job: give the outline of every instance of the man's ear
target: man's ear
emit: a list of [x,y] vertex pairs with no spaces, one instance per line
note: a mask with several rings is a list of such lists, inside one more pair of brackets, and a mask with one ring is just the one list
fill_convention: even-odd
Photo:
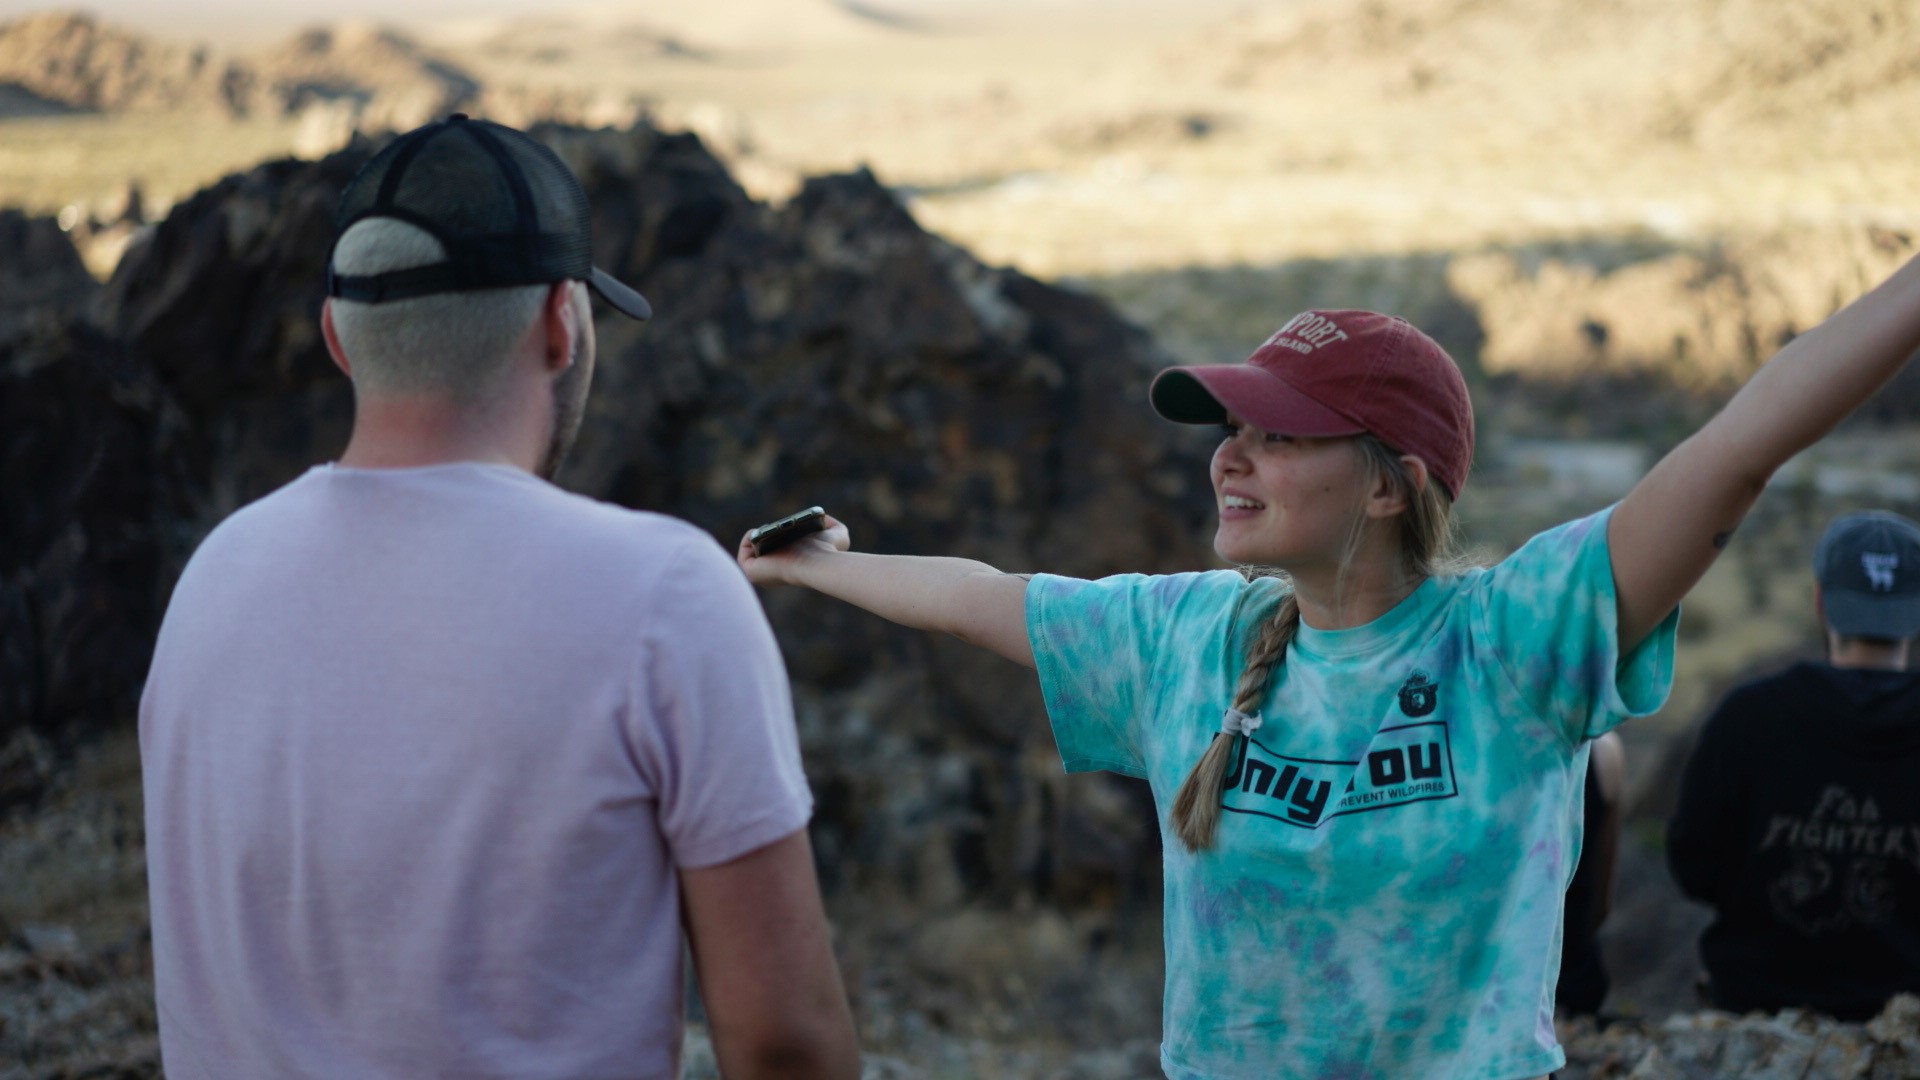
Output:
[[333,307],[332,298],[328,297],[323,303],[320,321],[324,340],[331,359],[347,377],[352,378],[351,364],[340,342],[333,317]]
[[544,335],[544,364],[547,371],[556,375],[571,366],[574,354],[574,343],[581,331],[571,295],[576,283],[568,279],[552,284],[543,304],[541,323]]
[[1824,626],[1826,620],[1824,605],[1824,595],[1821,585],[1816,581],[1813,588],[1813,600],[1816,613]]

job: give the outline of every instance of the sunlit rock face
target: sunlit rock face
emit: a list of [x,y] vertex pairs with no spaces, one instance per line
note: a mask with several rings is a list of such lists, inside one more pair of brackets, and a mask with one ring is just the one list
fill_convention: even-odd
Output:
[[189,108],[225,113],[243,110],[252,82],[251,73],[205,49],[161,42],[80,13],[46,12],[0,23],[0,82],[31,98],[43,112],[143,110]]

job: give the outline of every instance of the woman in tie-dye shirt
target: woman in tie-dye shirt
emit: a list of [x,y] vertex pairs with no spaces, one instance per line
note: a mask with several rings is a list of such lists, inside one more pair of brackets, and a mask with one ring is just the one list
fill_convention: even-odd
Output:
[[1552,1023],[1563,895],[1580,850],[1581,793],[1589,742],[1627,717],[1655,710],[1669,691],[1678,601],[1711,564],[1776,467],[1816,440],[1890,377],[1920,342],[1920,261],[1786,347],[1702,430],[1672,452],[1617,506],[1541,534],[1494,568],[1459,570],[1445,562],[1450,518],[1472,460],[1473,421],[1464,380],[1442,349],[1404,321],[1362,311],[1312,311],[1292,318],[1243,364],[1164,371],[1151,388],[1152,406],[1173,421],[1223,425],[1211,471],[1219,512],[1217,554],[1249,570],[1083,580],[1003,573],[970,560],[854,554],[843,525],[767,557],[742,544],[739,561],[756,582],[806,585],[910,626],[947,631],[1037,669],[1062,760],[1069,771],[1108,769],[1148,780],[1161,814],[1166,859],[1164,1069],[1171,1078],[1533,1078],[1564,1063]]

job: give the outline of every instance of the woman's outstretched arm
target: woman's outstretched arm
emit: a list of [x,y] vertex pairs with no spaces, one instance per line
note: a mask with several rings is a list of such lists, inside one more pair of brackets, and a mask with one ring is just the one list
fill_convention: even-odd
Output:
[[1615,510],[1609,525],[1609,543],[1617,593],[1620,644],[1624,653],[1650,633],[1704,574],[1778,468],[1825,434],[1895,374],[1920,343],[1920,258],[1905,264],[1881,285],[1813,329],[1797,337],[1764,365],[1710,422],[1662,459]]
[[1027,576],[1006,574],[982,562],[956,558],[876,555],[850,551],[850,535],[843,524],[828,516],[826,529],[767,556],[756,556],[743,537],[736,557],[750,580],[759,585],[791,584],[803,586],[845,601],[908,627],[949,633],[1030,668],[1035,666],[1026,626],[1025,603]]

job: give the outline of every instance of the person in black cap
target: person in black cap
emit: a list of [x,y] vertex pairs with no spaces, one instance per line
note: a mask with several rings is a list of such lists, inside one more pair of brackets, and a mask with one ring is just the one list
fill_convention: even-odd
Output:
[[1920,634],[1920,526],[1893,513],[1869,512],[1843,516],[1831,524],[1815,552],[1816,596],[1827,638],[1827,662],[1806,662],[1732,690],[1707,721],[1686,770],[1667,845],[1670,868],[1684,891],[1716,912],[1700,943],[1710,1004],[1735,1011],[1809,1007],[1849,1021],[1870,1018],[1897,992],[1920,992],[1920,768],[1920,674],[1911,670],[1913,639]]
[[588,288],[636,319],[651,314],[641,295],[592,265],[588,207],[579,181],[551,150],[514,129],[460,116],[401,136],[367,163],[342,196],[321,324],[329,352],[353,380],[357,412],[346,452],[225,520],[196,551],[170,602],[141,706],[156,993],[164,1064],[169,1077],[677,1077],[683,1039],[683,950],[689,940],[720,1066],[728,1076],[857,1077],[858,1047],[829,941],[805,827],[811,809],[781,657],[750,588],[715,540],[686,523],[574,496],[549,483],[577,430],[595,357]]

